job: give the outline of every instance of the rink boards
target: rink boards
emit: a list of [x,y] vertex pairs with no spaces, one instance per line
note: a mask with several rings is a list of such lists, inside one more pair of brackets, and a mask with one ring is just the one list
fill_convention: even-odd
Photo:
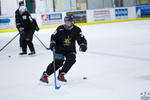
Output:
[[[123,22],[128,21],[145,20],[150,20],[150,5],[148,5],[146,6],[128,7],[115,8],[99,9],[90,10],[80,11],[61,12],[41,13],[43,14],[32,14],[32,17],[37,20],[38,26],[39,24],[40,29],[55,28],[59,25],[64,23],[64,21],[63,20],[66,15],[73,15],[77,25],[84,25],[101,24],[108,23]],[[1,23],[1,21],[0,22],[0,33],[10,32],[14,32],[18,30],[15,27],[15,17],[13,16],[1,16],[0,19],[2,20],[4,19],[8,19],[11,21],[8,23]]]

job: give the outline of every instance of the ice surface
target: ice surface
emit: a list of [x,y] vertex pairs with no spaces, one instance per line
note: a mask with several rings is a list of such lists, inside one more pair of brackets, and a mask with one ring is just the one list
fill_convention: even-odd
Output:
[[[19,47],[19,41],[18,37],[0,53],[0,100],[140,100],[141,95],[139,94],[142,92],[150,92],[150,19],[145,21],[139,21],[119,23],[104,24],[96,25],[84,26],[80,26],[88,42],[88,50],[86,53],[78,52],[77,55],[77,62],[72,68],[66,76],[68,80],[67,84],[62,86],[60,90],[55,90],[54,85],[54,79],[53,75],[49,77],[50,85],[47,86],[39,84],[39,80],[43,71],[45,70],[47,66],[52,60],[52,52],[45,49],[34,36],[34,40],[35,48],[37,53],[36,56],[20,56],[17,54],[21,51]],[[49,45],[50,36],[54,31],[56,29],[46,29],[35,33],[42,41],[48,48]],[[12,33],[0,33],[0,48],[2,48],[17,32]],[[86,76],[88,80],[82,80]],[[79,48],[77,45],[77,50]]]

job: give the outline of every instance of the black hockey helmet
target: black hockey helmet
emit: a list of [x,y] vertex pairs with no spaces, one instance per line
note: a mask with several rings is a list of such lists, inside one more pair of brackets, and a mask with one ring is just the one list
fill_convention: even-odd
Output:
[[64,21],[67,21],[74,22],[74,17],[71,15],[66,15],[64,19]]
[[21,13],[23,13],[28,10],[27,9],[25,6],[21,6],[19,9],[20,14]]
[[24,1],[19,1],[19,6],[24,6]]

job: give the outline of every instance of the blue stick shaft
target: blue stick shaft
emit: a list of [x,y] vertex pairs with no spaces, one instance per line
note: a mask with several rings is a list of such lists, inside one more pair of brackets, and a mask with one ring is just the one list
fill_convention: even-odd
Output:
[[53,47],[52,51],[53,49],[53,56],[54,64],[53,62],[54,72],[54,78],[55,88],[56,90],[60,89],[61,86],[57,86],[56,74],[55,65],[55,49]]

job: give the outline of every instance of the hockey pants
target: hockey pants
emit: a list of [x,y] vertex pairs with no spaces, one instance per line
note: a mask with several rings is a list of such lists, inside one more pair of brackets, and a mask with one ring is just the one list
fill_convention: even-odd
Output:
[[[60,54],[62,56],[58,57],[55,57],[55,69],[57,72],[58,69],[62,67],[62,70],[61,68],[60,73],[67,73],[75,62],[76,62],[76,55],[74,53],[70,53],[63,56],[64,55]],[[54,73],[54,70],[53,65],[54,61],[48,65],[46,72],[49,76],[50,75]],[[66,59],[65,61],[63,57],[67,58]]]

